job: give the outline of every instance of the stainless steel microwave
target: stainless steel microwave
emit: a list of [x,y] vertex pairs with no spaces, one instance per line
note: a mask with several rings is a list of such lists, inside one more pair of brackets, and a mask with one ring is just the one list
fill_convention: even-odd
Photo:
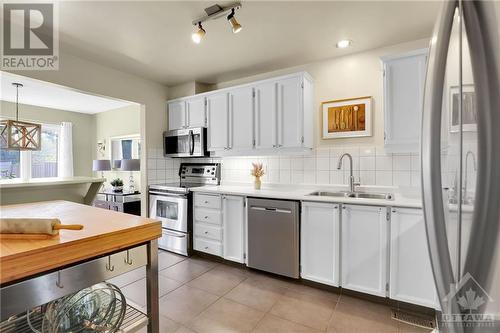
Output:
[[201,157],[208,156],[206,139],[207,135],[206,128],[199,127],[189,129],[173,130],[164,132],[163,137],[164,157]]

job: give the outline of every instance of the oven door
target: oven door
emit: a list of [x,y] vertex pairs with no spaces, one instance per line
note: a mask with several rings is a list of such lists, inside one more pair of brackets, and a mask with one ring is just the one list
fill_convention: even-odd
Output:
[[163,143],[164,147],[164,156],[169,157],[201,157],[207,155],[206,148],[206,128],[192,128],[192,129],[168,131],[164,133]]
[[162,227],[182,232],[188,232],[188,199],[186,195],[174,194],[163,194],[159,195],[150,193],[150,218],[156,219],[162,221]]

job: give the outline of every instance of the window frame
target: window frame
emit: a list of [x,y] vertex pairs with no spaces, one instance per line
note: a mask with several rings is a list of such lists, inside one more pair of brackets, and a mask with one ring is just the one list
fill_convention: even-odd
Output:
[[[20,175],[16,179],[32,180],[32,173],[32,151],[26,150],[21,150],[20,153],[20,166],[19,171]],[[57,164],[59,167],[59,160],[60,140],[61,128],[59,124],[51,123],[41,123],[42,127],[42,133],[45,129],[49,129],[57,132],[58,136],[58,142],[57,149],[58,153]],[[55,177],[38,177],[35,179],[53,178]]]

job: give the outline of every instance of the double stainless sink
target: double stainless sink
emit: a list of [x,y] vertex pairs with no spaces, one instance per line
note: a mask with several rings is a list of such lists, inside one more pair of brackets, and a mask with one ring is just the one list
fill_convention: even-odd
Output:
[[393,194],[389,193],[382,193],[360,192],[356,192],[358,191],[352,192],[340,191],[336,192],[320,191],[316,191],[307,195],[312,196],[338,197],[351,198],[376,199],[394,200]]

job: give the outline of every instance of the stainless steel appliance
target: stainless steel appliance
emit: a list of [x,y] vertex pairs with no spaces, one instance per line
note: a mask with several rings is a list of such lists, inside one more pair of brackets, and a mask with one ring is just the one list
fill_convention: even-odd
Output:
[[295,201],[288,201],[267,199],[249,198],[248,203],[248,266],[257,269],[269,272],[294,278],[299,278],[299,203]]
[[[499,205],[500,183],[500,1],[443,1],[442,9],[431,40],[425,90],[421,140],[422,172],[422,191],[427,237],[434,277],[443,315],[437,318],[443,332],[498,332],[500,328],[500,213]],[[477,156],[477,171],[467,167],[467,156]]]
[[192,194],[189,189],[194,187],[198,187],[204,185],[220,185],[220,163],[181,163],[179,170],[180,181],[175,183],[149,185],[149,199],[150,217],[162,221],[162,236],[158,241],[158,245],[162,249],[188,256],[192,248]]
[[207,135],[206,128],[200,127],[196,128],[177,130],[165,131],[163,135],[164,157],[200,157],[209,156],[206,145],[207,140]]

